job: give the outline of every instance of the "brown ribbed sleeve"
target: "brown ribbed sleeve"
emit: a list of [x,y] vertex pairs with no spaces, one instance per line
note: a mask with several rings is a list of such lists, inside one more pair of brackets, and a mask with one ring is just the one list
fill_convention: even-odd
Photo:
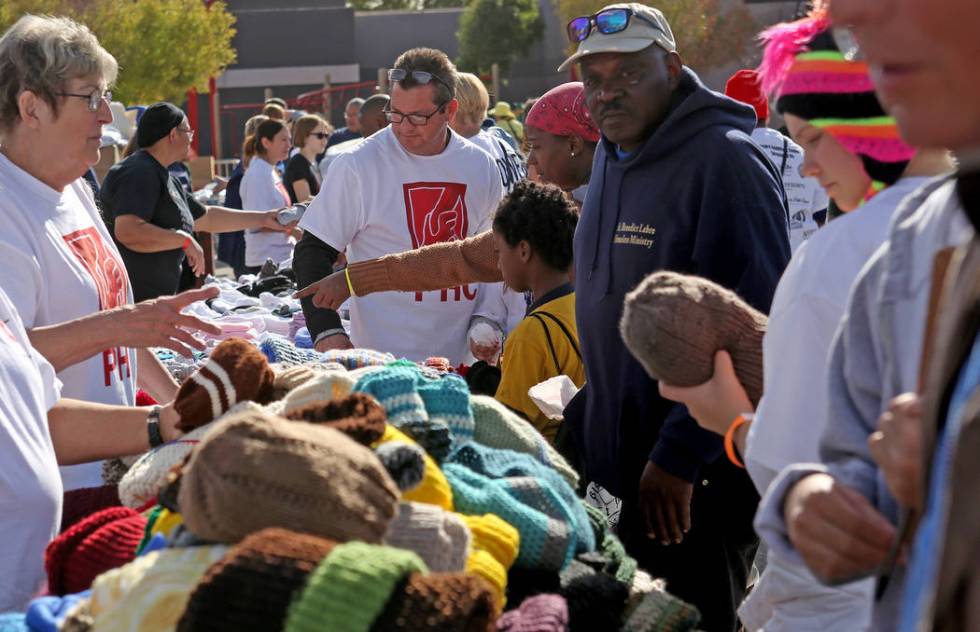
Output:
[[453,287],[469,283],[482,282],[499,282],[503,280],[498,269],[491,230],[463,240],[435,244],[418,249],[349,265],[350,280],[356,295],[361,296],[382,291],[427,291]]

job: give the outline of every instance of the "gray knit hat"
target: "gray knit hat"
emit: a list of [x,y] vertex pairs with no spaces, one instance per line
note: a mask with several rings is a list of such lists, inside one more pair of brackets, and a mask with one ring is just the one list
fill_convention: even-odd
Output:
[[460,572],[464,570],[470,549],[471,534],[469,528],[458,514],[448,512],[434,505],[411,502],[401,502],[397,515],[390,525],[385,541],[388,545],[413,551],[424,561],[429,569],[434,572]]
[[731,354],[736,373],[753,405],[757,405],[763,389],[762,339],[766,329],[767,317],[747,304],[733,292],[703,278],[668,272],[658,272],[648,276],[640,285],[626,296],[620,328],[626,345],[652,378],[676,386],[687,387],[701,384],[709,380],[713,373],[715,352],[724,349]]
[[259,411],[248,411],[219,422],[197,447],[185,469],[178,496],[178,503],[186,525],[196,535],[207,540],[228,543],[237,542],[249,534],[267,527],[282,527],[344,542],[350,540],[380,543],[397,508],[399,492],[374,453],[337,430],[312,424],[290,421]]

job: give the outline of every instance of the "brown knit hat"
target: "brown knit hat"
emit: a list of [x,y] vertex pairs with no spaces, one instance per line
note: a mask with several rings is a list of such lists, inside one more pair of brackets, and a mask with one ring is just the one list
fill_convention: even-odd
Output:
[[184,470],[178,495],[178,503],[186,525],[195,535],[210,541],[232,543],[266,527],[283,527],[340,541],[357,540],[380,543],[397,508],[399,491],[373,452],[334,429],[306,423],[296,423],[259,411],[246,411],[221,420],[196,448]]
[[272,401],[275,376],[264,354],[254,345],[244,340],[232,338],[221,342],[212,352],[207,362],[188,378],[179,389],[173,406],[181,418],[177,427],[184,432],[188,432],[221,416],[238,402],[249,401],[266,404]]
[[731,354],[736,373],[753,405],[757,405],[763,390],[762,340],[766,328],[767,317],[751,307],[733,292],[703,278],[668,272],[658,272],[648,276],[640,285],[626,296],[620,328],[626,345],[652,378],[676,386],[687,387],[701,384],[712,378],[715,352],[724,349]]
[[178,632],[188,632],[196,630],[229,630],[262,632],[281,629],[294,593],[302,588],[308,576],[336,545],[335,541],[278,528],[269,528],[250,535],[228,551],[224,558],[210,568],[190,596],[185,610],[177,626]]
[[383,437],[387,416],[385,410],[372,396],[361,393],[353,393],[342,398],[330,401],[322,401],[311,403],[285,414],[286,419],[304,421],[321,424],[342,432],[362,445],[370,445]]
[[494,629],[496,610],[491,590],[482,578],[463,574],[428,574],[413,573],[396,589],[381,615],[374,622],[371,632],[403,631],[408,632],[428,632],[434,630],[442,632],[487,632]]

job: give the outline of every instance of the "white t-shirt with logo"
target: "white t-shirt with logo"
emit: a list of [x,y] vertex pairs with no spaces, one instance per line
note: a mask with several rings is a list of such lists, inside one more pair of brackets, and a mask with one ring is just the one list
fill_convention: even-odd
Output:
[[[404,150],[390,127],[371,136],[353,150],[337,157],[330,167],[320,194],[312,201],[299,225],[338,251],[346,251],[350,263],[362,261],[431,244],[464,238],[489,229],[494,211],[504,193],[496,162],[484,151],[452,132],[446,150],[435,156],[416,156]],[[461,361],[467,348],[466,335],[478,291],[475,284],[438,291],[426,292],[385,292],[351,299],[352,342],[355,346],[376,349],[414,360],[423,360],[429,356],[445,356],[455,364]]]
[[[243,176],[240,187],[240,192],[244,210],[267,211],[291,206],[290,199],[278,169],[258,156],[254,156]],[[278,264],[292,257],[292,253],[295,240],[285,233],[254,230],[245,230],[246,252],[244,265],[252,267],[262,266],[269,257]]]
[[[0,288],[6,293],[27,329],[58,324],[132,302],[132,292],[124,264],[99,214],[89,185],[81,178],[59,192],[41,182],[0,155],[0,263]],[[111,348],[61,371],[57,376],[63,382],[63,397],[113,405],[134,405],[137,373],[135,349]],[[100,462],[61,468],[65,490],[102,485]]]
[[466,139],[488,152],[495,161],[501,174],[502,184],[506,192],[510,193],[516,184],[527,177],[527,169],[524,159],[508,144],[497,136],[491,134],[484,130],[480,130],[477,134]]
[[58,402],[61,385],[51,365],[32,348],[16,309],[0,289],[0,535],[0,612],[22,611],[44,582],[44,550],[50,539],[57,535],[61,519],[62,499],[62,484],[47,421],[47,412]]
[[792,140],[772,128],[758,127],[752,133],[752,138],[768,155],[778,170],[783,164],[782,177],[789,208],[789,226],[791,250],[795,252],[798,247],[819,228],[813,213],[827,209],[829,202],[828,196],[815,178],[802,176],[803,158],[803,149]]

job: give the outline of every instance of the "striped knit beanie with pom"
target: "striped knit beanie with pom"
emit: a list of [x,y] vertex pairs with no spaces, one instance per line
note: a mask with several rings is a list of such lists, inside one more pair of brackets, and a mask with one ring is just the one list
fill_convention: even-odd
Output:
[[249,401],[265,404],[272,400],[275,375],[264,356],[252,343],[239,339],[229,339],[219,344],[212,352],[209,358],[180,388],[174,402],[174,408],[181,417],[177,427],[185,433],[218,418],[238,402]]
[[867,64],[862,61],[852,60],[840,50],[834,37],[830,20],[825,10],[818,10],[802,20],[777,25],[763,32],[761,38],[765,45],[762,63],[758,70],[764,91],[774,97],[776,109],[783,114],[792,114],[829,133],[845,148],[859,157],[873,182],[869,197],[897,182],[916,151],[901,139],[895,120],[886,113],[875,95]]

